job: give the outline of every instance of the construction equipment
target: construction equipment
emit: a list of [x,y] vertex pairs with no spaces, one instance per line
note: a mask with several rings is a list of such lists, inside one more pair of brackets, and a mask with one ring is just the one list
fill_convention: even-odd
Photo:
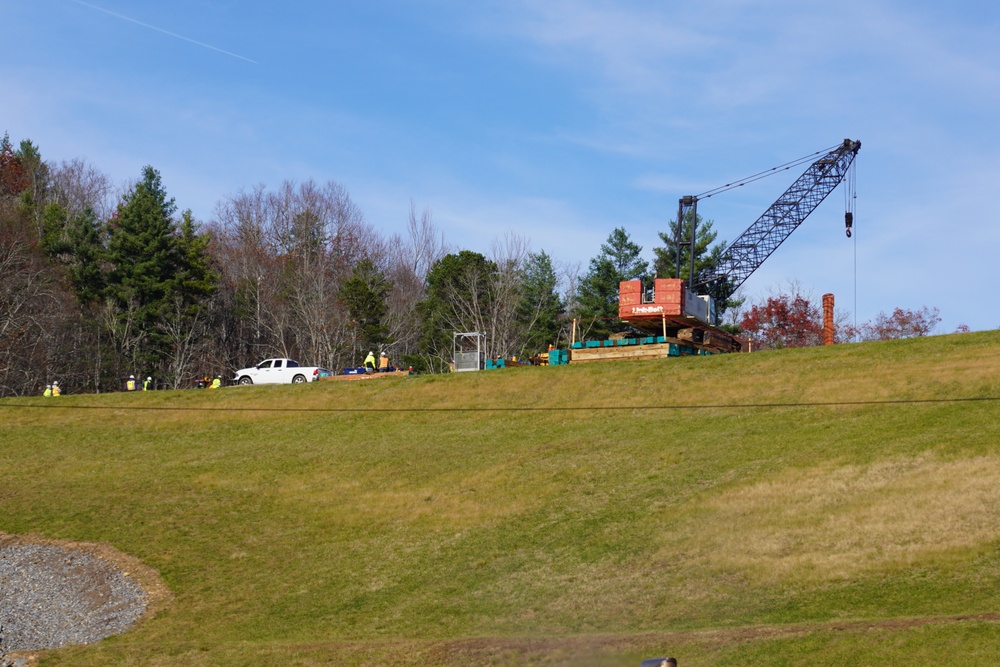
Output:
[[[660,333],[663,337],[690,343],[694,348],[721,351],[739,350],[739,343],[732,336],[718,328],[717,304],[723,304],[845,178],[861,146],[860,141],[845,139],[842,144],[828,150],[810,164],[806,170],[754,223],[726,248],[718,262],[699,273],[695,273],[694,258],[698,201],[774,173],[779,167],[698,195],[682,197],[679,202],[677,232],[679,238],[686,215],[692,218],[690,245],[690,274],[696,277],[689,283],[679,278],[654,280],[653,290],[647,291],[639,280],[621,282],[619,294],[619,318],[639,331]],[[853,212],[847,211],[845,222],[848,238],[853,224]],[[679,273],[682,240],[677,238],[677,269]],[[804,164],[804,158],[794,164]]]
[[[718,304],[728,299],[751,274],[758,268],[844,179],[861,146],[861,141],[845,139],[841,145],[831,150],[810,165],[804,173],[749,228],[727,247],[718,263],[697,275],[690,288],[697,293],[710,295]],[[845,218],[847,236],[850,238],[854,215],[849,211]],[[692,197],[692,205],[696,207],[697,197]],[[681,215],[685,204],[685,197],[681,202]],[[738,183],[723,188],[738,187]]]

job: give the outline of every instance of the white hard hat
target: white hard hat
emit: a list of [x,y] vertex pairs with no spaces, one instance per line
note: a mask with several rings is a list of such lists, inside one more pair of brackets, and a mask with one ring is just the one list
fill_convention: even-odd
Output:
[[149,381],[151,381],[152,377],[151,379],[151,376],[148,376],[147,379]]
[[134,375],[130,375],[130,378],[128,379],[134,379]]
[[53,384],[54,385],[58,385],[58,381],[54,381]]

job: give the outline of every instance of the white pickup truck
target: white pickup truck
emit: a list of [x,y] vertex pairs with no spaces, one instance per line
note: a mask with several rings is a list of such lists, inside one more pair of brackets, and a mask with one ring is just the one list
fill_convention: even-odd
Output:
[[282,358],[265,359],[254,367],[242,369],[236,372],[233,382],[241,385],[303,383],[313,381],[324,375],[330,375],[330,371],[319,367],[304,367],[294,360]]

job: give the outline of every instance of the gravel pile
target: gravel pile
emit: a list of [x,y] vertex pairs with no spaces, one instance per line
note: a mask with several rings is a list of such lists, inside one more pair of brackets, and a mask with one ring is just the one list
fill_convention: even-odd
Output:
[[77,644],[89,644],[125,631],[142,615],[148,604],[147,595],[135,580],[112,564],[85,552],[53,545],[21,544],[0,544],[0,665],[5,661],[2,654],[21,651],[35,651]]

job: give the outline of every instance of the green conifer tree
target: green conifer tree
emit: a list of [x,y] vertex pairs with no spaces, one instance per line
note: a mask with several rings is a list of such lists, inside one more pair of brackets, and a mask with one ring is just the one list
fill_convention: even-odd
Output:
[[378,267],[370,259],[363,259],[356,264],[349,279],[345,281],[341,289],[341,298],[344,302],[355,328],[355,354],[361,350],[374,350],[391,342],[388,328],[385,322],[387,308],[386,301],[393,284]]
[[558,344],[562,326],[560,321],[565,309],[563,301],[556,291],[558,279],[550,257],[546,252],[541,252],[528,254],[524,267],[518,316],[525,331],[522,353],[532,354],[547,350],[549,344]]
[[637,279],[648,280],[648,263],[640,258],[642,247],[632,242],[624,228],[616,228],[601,247],[601,253],[591,260],[589,272],[581,281],[577,294],[577,310],[583,337],[602,338],[625,328],[618,319],[619,282]]
[[197,318],[204,299],[214,291],[218,276],[211,270],[206,249],[211,238],[199,233],[189,211],[185,212],[179,227],[173,216],[177,208],[173,198],[168,198],[158,171],[148,165],[143,169],[142,178],[125,196],[109,226],[107,248],[110,267],[106,297],[113,310],[111,326],[120,346],[135,370],[156,370],[161,368],[175,346],[178,326],[187,324],[184,318]]

